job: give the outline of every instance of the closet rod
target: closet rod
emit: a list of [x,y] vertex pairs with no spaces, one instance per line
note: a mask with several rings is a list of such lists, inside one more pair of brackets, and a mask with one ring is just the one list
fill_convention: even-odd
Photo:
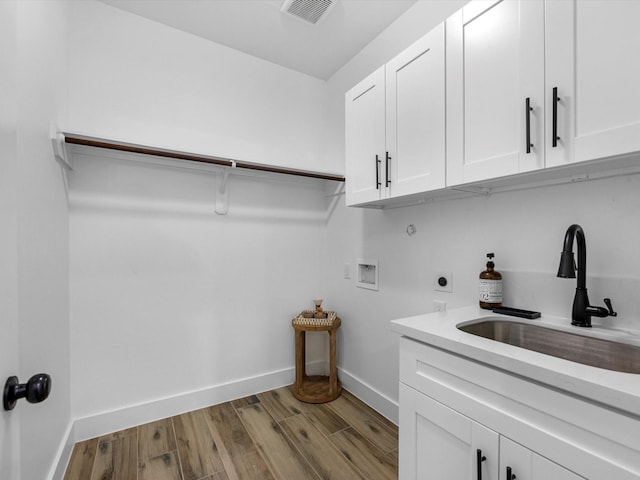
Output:
[[343,176],[287,168],[236,161],[223,158],[185,153],[169,150],[133,145],[110,140],[89,138],[66,133],[64,133],[64,137],[65,143],[127,152],[140,154],[157,156],[189,161],[232,167],[247,169],[290,175],[343,182],[346,180]]

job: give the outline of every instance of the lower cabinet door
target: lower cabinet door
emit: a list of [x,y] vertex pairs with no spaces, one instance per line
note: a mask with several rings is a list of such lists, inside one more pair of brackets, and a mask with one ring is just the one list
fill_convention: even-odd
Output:
[[584,478],[543,457],[515,442],[505,437],[500,437],[500,469],[499,480],[577,480]]
[[400,480],[426,480],[455,479],[466,480],[495,479],[498,475],[499,459],[498,455],[499,443],[499,435],[495,432],[417,391],[401,383],[400,388],[400,433],[399,476]]

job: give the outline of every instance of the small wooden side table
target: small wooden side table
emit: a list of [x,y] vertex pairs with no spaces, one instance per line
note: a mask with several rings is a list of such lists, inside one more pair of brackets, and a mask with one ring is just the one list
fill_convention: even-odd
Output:
[[[342,388],[338,379],[336,357],[336,331],[341,325],[341,320],[332,312],[328,312],[328,319],[306,318],[300,315],[292,320],[292,325],[295,331],[295,342],[296,356],[295,360],[296,374],[295,382],[291,387],[293,395],[299,400],[309,403],[325,403],[334,400],[341,394]],[[315,376],[306,376],[306,335],[307,331],[328,331],[330,339],[330,367],[329,376],[313,375]]]

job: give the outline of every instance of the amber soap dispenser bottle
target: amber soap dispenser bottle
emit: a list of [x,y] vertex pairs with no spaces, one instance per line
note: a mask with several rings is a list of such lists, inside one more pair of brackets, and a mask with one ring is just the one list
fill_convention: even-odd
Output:
[[484,309],[491,309],[502,306],[502,275],[498,272],[494,270],[495,265],[492,260],[495,256],[494,253],[488,253],[487,256],[488,260],[486,264],[486,270],[482,271],[479,276],[479,306]]

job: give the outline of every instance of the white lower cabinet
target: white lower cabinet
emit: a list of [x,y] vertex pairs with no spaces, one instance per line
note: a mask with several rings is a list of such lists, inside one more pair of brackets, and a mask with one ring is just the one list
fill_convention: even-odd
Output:
[[400,427],[399,480],[579,480],[640,480],[640,418],[541,384],[428,344],[402,337],[400,341],[399,421]]
[[505,437],[500,437],[500,465],[499,480],[576,480],[585,478],[570,471],[513,441]]
[[485,479],[514,480],[576,480],[584,478],[568,470],[488,428],[403,384],[400,384],[401,415],[400,420],[401,437],[400,452],[400,480],[455,479],[481,480]]
[[[475,479],[479,478],[496,479],[498,475],[498,465],[499,435],[495,432],[459,413],[401,383],[400,394],[400,479]],[[480,462],[480,476],[478,476],[478,450],[485,460]]]

